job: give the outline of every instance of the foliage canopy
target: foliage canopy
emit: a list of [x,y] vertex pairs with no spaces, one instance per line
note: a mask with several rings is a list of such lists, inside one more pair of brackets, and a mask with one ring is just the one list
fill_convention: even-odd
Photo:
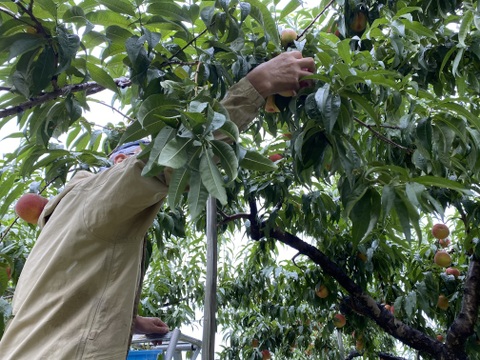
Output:
[[[480,330],[479,321],[480,267],[478,179],[480,168],[480,5],[479,1],[352,0],[324,1],[307,9],[297,0],[279,6],[278,1],[262,0],[233,1],[110,0],[60,1],[54,0],[0,1],[0,7],[0,128],[16,121],[19,131],[4,136],[19,139],[20,145],[1,160],[0,215],[0,310],[6,319],[10,314],[9,299],[38,229],[16,221],[11,205],[27,190],[53,196],[77,169],[97,170],[108,164],[106,155],[119,143],[149,137],[154,141],[141,152],[148,161],[144,176],[151,176],[167,166],[174,169],[168,200],[151,229],[151,267],[144,289],[142,313],[160,315],[172,326],[195,321],[195,310],[201,306],[204,253],[204,205],[209,194],[217,197],[221,250],[218,323],[226,328],[228,340],[220,358],[260,359],[267,348],[278,358],[318,358],[411,356],[414,349],[426,358],[450,359],[478,358]],[[262,62],[292,48],[316,59],[317,72],[309,77],[316,83],[290,98],[275,95],[279,113],[263,112],[244,134],[240,134],[219,102],[230,86]],[[124,121],[100,126],[85,119],[94,94],[107,89],[113,92],[111,107],[124,116]],[[441,245],[429,231],[434,222],[446,222],[452,234],[447,248],[462,276],[447,275],[432,259]],[[282,47],[279,34],[285,27],[296,29],[298,36],[294,42]],[[231,235],[245,228],[253,240],[240,250]],[[299,252],[293,259],[277,260],[280,241]],[[336,331],[331,320],[338,311],[346,315],[347,325]],[[443,293],[451,303],[446,311],[437,308],[437,299]],[[221,131],[231,143],[212,139],[212,131]],[[315,295],[322,283],[330,290],[326,299]],[[267,156],[281,153],[281,159],[273,162]],[[445,342],[437,341],[436,334],[443,334]],[[394,305],[394,315],[384,305]]]

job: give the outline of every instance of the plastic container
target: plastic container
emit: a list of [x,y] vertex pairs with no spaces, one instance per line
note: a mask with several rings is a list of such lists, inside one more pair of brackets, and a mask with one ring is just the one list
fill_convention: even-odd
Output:
[[158,355],[162,353],[162,350],[159,350],[153,349],[151,350],[133,350],[129,351],[127,358],[127,360],[157,360],[158,356]]

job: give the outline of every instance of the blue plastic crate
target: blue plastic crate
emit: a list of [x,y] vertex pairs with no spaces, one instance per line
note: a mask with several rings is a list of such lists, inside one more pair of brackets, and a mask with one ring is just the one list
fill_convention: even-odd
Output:
[[128,353],[127,360],[157,360],[158,356],[158,355],[162,353],[162,350],[159,350],[154,349],[150,350],[132,350]]

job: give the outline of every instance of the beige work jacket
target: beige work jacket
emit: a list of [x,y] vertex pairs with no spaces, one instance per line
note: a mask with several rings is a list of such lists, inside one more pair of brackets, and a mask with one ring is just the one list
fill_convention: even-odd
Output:
[[[58,196],[49,201],[41,215],[40,224],[42,230],[26,262],[15,291],[13,303],[13,316],[0,343],[0,360],[73,360],[77,359],[108,360],[125,359],[128,351],[136,289],[140,278],[144,236],[154,219],[168,190],[164,177],[146,177],[140,176],[145,163],[135,157],[130,158],[96,175],[88,172],[79,172]],[[243,79],[231,88],[223,105],[228,109],[231,119],[242,129],[256,116],[258,108],[265,102],[247,80]]]

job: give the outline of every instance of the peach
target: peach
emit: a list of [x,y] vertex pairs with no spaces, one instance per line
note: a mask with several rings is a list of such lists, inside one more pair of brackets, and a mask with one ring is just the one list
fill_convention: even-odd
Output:
[[13,208],[18,216],[25,221],[32,224],[37,224],[40,215],[48,201],[49,200],[37,194],[33,193],[27,193],[22,195]]
[[450,233],[449,229],[446,225],[441,223],[436,223],[438,224],[433,225],[432,230],[432,235],[437,239],[446,239]]
[[450,266],[452,261],[451,257],[449,253],[443,250],[442,250],[435,252],[434,260],[435,264],[445,268]]
[[438,307],[443,310],[447,310],[449,306],[449,301],[447,297],[445,295],[441,294],[442,295],[439,295],[437,303],[437,307]]
[[346,323],[346,319],[344,315],[340,313],[336,313],[338,314],[335,314],[333,321],[335,327],[340,328],[344,327]]
[[286,28],[281,32],[280,37],[282,47],[286,48],[289,45],[293,43],[293,41],[297,39],[297,34],[295,30],[288,28]]

